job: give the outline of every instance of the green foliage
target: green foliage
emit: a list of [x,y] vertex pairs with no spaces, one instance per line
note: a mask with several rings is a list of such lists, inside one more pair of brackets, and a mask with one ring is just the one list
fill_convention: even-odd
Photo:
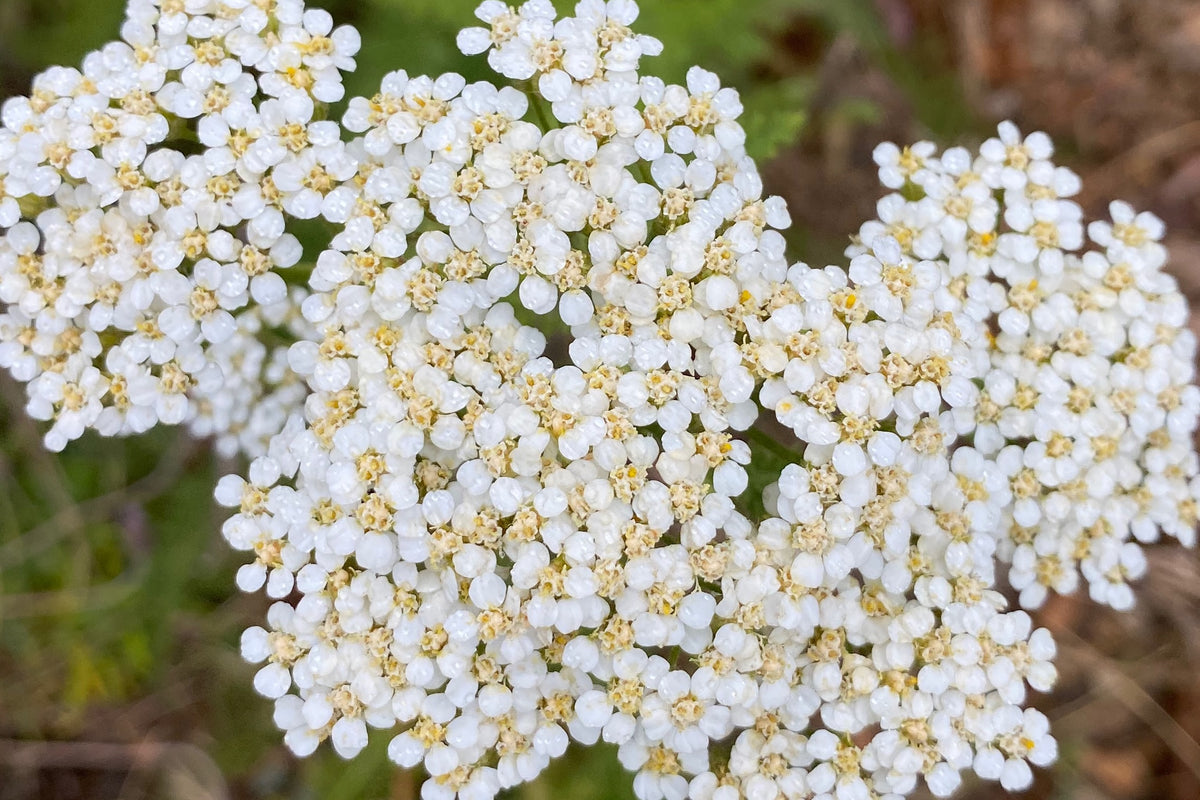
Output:
[[446,72],[458,72],[470,80],[486,79],[490,76],[485,59],[467,59],[457,50],[456,37],[459,30],[475,21],[473,10],[478,4],[472,0],[370,0],[365,3],[340,2],[327,4],[338,19],[348,19],[332,6],[355,7],[354,16],[363,22],[359,26],[363,36],[363,47],[358,57],[359,70],[346,81],[350,95],[369,96],[377,91],[380,79],[389,72],[402,68],[411,74],[437,75]]
[[805,16],[819,24],[832,34],[850,36],[862,46],[878,51],[887,47],[886,36],[873,2],[864,2],[860,0],[843,0],[843,2],[829,2],[829,0],[791,0],[786,4],[793,14]]
[[760,161],[770,160],[798,139],[808,118],[806,109],[813,87],[811,77],[802,75],[782,80],[774,84],[763,85],[743,96],[745,112],[742,122],[746,133],[746,146],[749,154]]
[[77,64],[88,51],[113,38],[123,18],[124,3],[108,1],[91,3],[86,0],[4,0],[0,5],[0,40],[6,57],[17,63],[34,68],[40,68],[56,64]]
[[747,90],[755,85],[756,71],[771,55],[771,37],[779,33],[789,20],[795,5],[789,0],[761,0],[757,2],[742,0],[655,0],[643,5],[638,29],[657,37],[664,42],[664,52],[647,68],[670,82],[682,82],[688,68],[697,64],[720,75],[723,83]]
[[387,758],[387,745],[393,735],[386,732],[375,732],[368,746],[354,761],[347,763],[328,751],[323,752],[306,766],[307,784],[311,788],[312,796],[324,800],[367,800],[387,798],[396,768]]
[[[11,668],[17,680],[6,682],[0,705],[26,711],[16,724],[22,733],[74,727],[76,718],[94,701],[122,701],[153,676],[172,646],[170,621],[188,587],[188,577],[200,553],[212,547],[215,530],[209,504],[212,470],[186,463],[191,450],[175,432],[119,443],[85,440],[71,453],[56,457],[43,451],[37,426],[19,416],[16,387],[6,381],[3,426],[6,435],[0,469],[0,493],[6,500],[0,528],[0,665]],[[55,701],[33,707],[26,698],[36,696]],[[37,664],[37,670],[24,669],[26,663]]]
[[554,762],[538,780],[508,793],[510,797],[520,800],[557,800],[566,796],[573,800],[634,800],[632,788],[632,776],[621,767],[617,758],[617,748],[610,745],[599,744],[586,748],[572,746],[562,758]]

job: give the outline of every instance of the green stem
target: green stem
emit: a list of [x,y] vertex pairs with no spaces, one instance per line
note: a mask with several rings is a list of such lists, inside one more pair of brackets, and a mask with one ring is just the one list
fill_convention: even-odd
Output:
[[537,90],[533,82],[531,80],[525,93],[529,99],[530,105],[536,116],[543,133],[559,127],[557,124],[552,124],[552,117],[546,108],[544,99]]
[[167,137],[167,142],[186,142],[195,144],[199,144],[198,133],[194,128],[192,120],[185,119],[170,113],[166,113],[165,116],[169,125],[169,129]]
[[646,162],[640,159],[636,164],[638,175],[637,175],[641,180],[641,182],[650,185],[655,185],[651,174]]
[[35,220],[40,213],[50,207],[51,203],[51,199],[34,195],[27,195],[17,199],[18,205],[22,219],[31,220]]
[[764,448],[776,456],[785,459],[787,463],[798,463],[802,459],[801,455],[785,445],[777,441],[765,432],[757,428],[751,427],[745,432],[748,444],[759,446]]

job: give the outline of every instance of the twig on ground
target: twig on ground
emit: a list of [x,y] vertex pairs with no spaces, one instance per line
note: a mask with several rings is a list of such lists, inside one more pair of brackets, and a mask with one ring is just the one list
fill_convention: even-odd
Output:
[[1056,631],[1060,645],[1074,651],[1080,660],[1091,665],[1094,674],[1099,684],[1098,689],[1109,693],[1145,723],[1176,756],[1184,766],[1200,779],[1200,744],[1140,685],[1126,674],[1120,665],[1089,642],[1068,630]]
[[195,453],[199,445],[192,439],[180,436],[150,473],[127,487],[81,501],[71,503],[61,511],[0,547],[0,571],[9,565],[9,560],[19,556],[23,560],[43,552],[70,534],[76,528],[78,519],[100,520],[106,518],[123,506],[145,502],[159,496],[177,482],[187,463]]
[[220,769],[210,756],[199,747],[185,742],[146,741],[134,743],[118,743],[87,741],[30,741],[0,738],[0,765],[15,771],[29,771],[67,769],[145,773],[157,770],[186,771],[203,790],[208,800],[228,800],[230,793]]

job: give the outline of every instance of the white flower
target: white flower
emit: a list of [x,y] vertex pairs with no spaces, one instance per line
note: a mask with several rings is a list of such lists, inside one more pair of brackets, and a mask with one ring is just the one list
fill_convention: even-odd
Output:
[[[1191,441],[1200,407],[1184,300],[1163,268],[1160,221],[1119,204],[1087,233],[1102,250],[1085,253],[1077,178],[1053,164],[1049,138],[1004,124],[979,152],[882,145],[874,154],[888,195],[837,267],[787,263],[782,229],[791,222],[746,155],[738,94],[698,67],[677,87],[637,73],[660,44],[629,29],[639,11],[633,0],[583,0],[562,20],[548,1],[484,2],[458,43],[523,88],[391,73],[373,99],[353,98],[341,124],[320,119],[359,47],[358,35],[296,0],[216,6],[132,0],[122,43],[38,79],[34,99],[8,102],[0,114],[0,362],[28,384],[30,414],[51,423],[46,444],[58,449],[90,427],[114,435],[182,421],[226,452],[255,455],[247,479],[223,478],[216,497],[236,511],[222,530],[232,547],[255,554],[236,576],[239,587],[281,599],[241,644],[289,748],[307,756],[325,739],[345,758],[362,752],[369,726],[391,731],[390,759],[427,770],[426,799],[485,798],[535,777],[574,740],[614,742],[641,798],[907,795],[923,779],[938,796],[954,791],[965,768],[1016,791],[1057,754],[1044,717],[1020,706],[1054,684],[1053,642],[997,591],[997,562],[1029,607],[1086,579],[1093,599],[1125,609],[1147,564],[1139,544],[1165,533],[1192,541],[1200,489]],[[320,217],[338,228],[322,252],[305,255],[289,222]],[[569,343],[518,322],[556,313],[570,329]],[[309,291],[290,291],[280,270],[313,260]],[[179,119],[201,148],[180,153],[167,118]]]
[[[355,176],[357,163],[342,152],[336,123],[310,123],[317,102],[341,98],[340,70],[352,68],[358,37],[349,28],[331,32],[331,21],[325,12],[306,13],[301,2],[280,3],[266,13],[256,5],[239,4],[218,14],[203,3],[167,13],[157,4],[133,0],[121,41],[85,57],[82,70],[54,68],[34,81],[34,101],[17,100],[5,105],[0,197],[0,228],[9,229],[0,245],[0,299],[20,307],[37,329],[56,332],[57,344],[7,358],[27,381],[47,372],[60,373],[70,381],[89,368],[99,373],[89,384],[106,387],[84,415],[66,405],[46,418],[63,421],[48,435],[56,449],[91,426],[108,435],[142,431],[154,424],[195,420],[197,434],[220,434],[224,451],[240,441],[254,453],[299,406],[299,393],[252,385],[264,378],[228,362],[233,350],[212,351],[263,327],[237,319],[287,299],[286,284],[275,271],[296,264],[302,254],[279,209],[314,217],[335,183]],[[270,396],[263,410],[215,411],[212,398],[224,372],[231,383],[239,371],[244,400]],[[183,156],[167,115],[174,115],[204,147],[202,154]],[[18,198],[45,197],[44,208],[33,202],[24,222]],[[290,157],[281,179],[266,174]],[[285,74],[260,74],[273,60]],[[258,429],[248,434],[241,427],[253,414]],[[36,131],[13,140],[8,130]]]

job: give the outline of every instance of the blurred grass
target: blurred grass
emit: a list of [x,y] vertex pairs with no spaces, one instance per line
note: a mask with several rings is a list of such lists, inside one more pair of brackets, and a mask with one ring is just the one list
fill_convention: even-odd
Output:
[[[39,427],[23,416],[23,389],[2,377],[0,391],[0,798],[140,797],[293,799],[414,798],[420,780],[395,770],[386,759],[387,732],[376,732],[367,753],[347,764],[327,750],[298,764],[285,753],[270,719],[270,705],[250,689],[253,670],[237,657],[239,631],[260,621],[266,603],[238,595],[232,583],[237,562],[218,535],[221,515],[209,499],[216,476],[235,465],[216,465],[203,447],[173,430],[121,442],[86,436],[59,457],[42,450]],[[949,75],[932,84],[929,58],[897,54],[870,0],[645,0],[639,29],[663,39],[666,51],[646,69],[678,82],[698,62],[743,92],[751,154],[766,160],[793,146],[808,130],[825,54],[835,42],[851,41],[917,100],[918,117],[934,130],[962,131],[964,113]],[[489,77],[484,59],[464,59],[454,47],[456,31],[471,22],[476,0],[330,0],[316,3],[365,34],[357,72],[347,80],[350,95],[373,93],[382,75],[395,68],[434,74],[453,70],[474,80]],[[77,64],[85,53],[116,36],[122,13],[121,0],[0,0],[0,97],[26,92],[31,76],[51,64]],[[610,747],[571,752],[538,781],[514,793],[525,800],[615,800],[633,795]],[[867,96],[842,100],[821,112],[821,128],[878,121],[884,112]],[[129,762],[98,756],[88,743],[121,743]],[[191,746],[177,759],[175,749],[139,750],[145,743],[173,743]],[[802,47],[786,40],[800,30]],[[795,238],[805,242],[807,231],[799,225]],[[97,770],[95,758],[111,765]]]

